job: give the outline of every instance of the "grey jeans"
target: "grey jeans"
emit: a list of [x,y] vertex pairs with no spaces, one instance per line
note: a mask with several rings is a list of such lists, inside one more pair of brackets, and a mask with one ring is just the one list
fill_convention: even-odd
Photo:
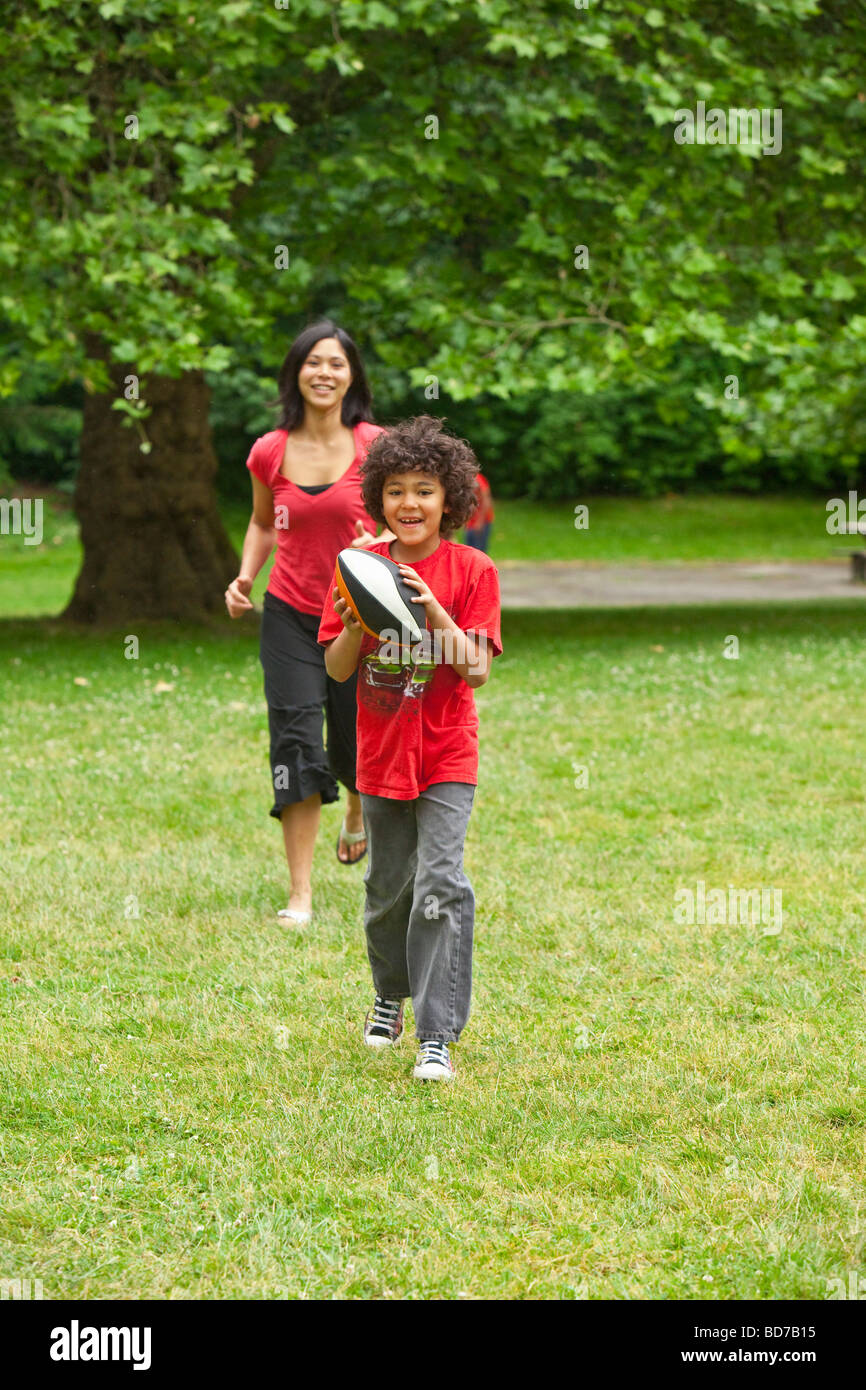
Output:
[[474,785],[454,782],[434,784],[410,802],[361,793],[361,799],[370,857],[365,877],[366,897],[364,921],[369,959],[376,993],[388,999],[412,998],[417,1038],[457,1041],[469,1017],[475,899],[472,887],[463,870],[463,847],[475,790]]

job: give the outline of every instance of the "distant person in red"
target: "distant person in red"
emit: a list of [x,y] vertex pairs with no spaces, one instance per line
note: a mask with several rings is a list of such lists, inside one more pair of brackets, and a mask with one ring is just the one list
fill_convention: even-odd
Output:
[[478,506],[467,522],[464,537],[465,543],[486,553],[488,551],[491,526],[494,519],[494,509],[490,484],[483,474],[479,471],[476,482],[476,494],[478,501]]

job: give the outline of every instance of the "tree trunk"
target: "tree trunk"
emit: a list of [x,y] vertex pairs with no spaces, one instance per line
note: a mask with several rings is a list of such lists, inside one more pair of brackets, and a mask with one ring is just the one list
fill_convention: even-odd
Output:
[[126,368],[107,362],[114,389],[110,394],[86,394],[84,405],[80,471],[74,496],[84,551],[83,565],[64,617],[77,622],[99,625],[122,625],[136,619],[173,619],[198,621],[224,610],[224,589],[238,571],[238,560],[217,511],[214,487],[217,463],[212,446],[208,415],[210,393],[201,372],[190,372],[177,379],[148,375],[144,397],[152,412],[142,424],[152,449],[142,453],[140,428],[124,423],[124,413],[112,409],[113,401],[123,397]]

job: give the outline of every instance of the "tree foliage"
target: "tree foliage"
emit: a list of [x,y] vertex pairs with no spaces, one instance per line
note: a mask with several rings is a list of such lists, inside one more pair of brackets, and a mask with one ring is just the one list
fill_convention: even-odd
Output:
[[[106,389],[107,373],[87,341],[102,340],[113,358],[146,375],[276,366],[288,336],[311,313],[336,306],[391,376],[405,379],[419,395],[435,377],[441,413],[459,401],[548,396],[580,403],[670,396],[672,412],[707,411],[713,438],[737,477],[772,460],[819,482],[829,468],[855,469],[863,453],[862,379],[866,356],[863,183],[866,19],[862,0],[766,0],[715,7],[689,0],[648,8],[638,0],[590,0],[585,10],[556,0],[294,0],[285,8],[244,0],[212,6],[177,0],[19,0],[11,8],[0,91],[8,132],[3,187],[9,214],[0,234],[0,262],[9,272],[0,299],[5,329],[0,391],[14,391],[24,359],[34,356],[58,375]],[[698,103],[782,112],[782,150],[771,156],[754,144],[677,144],[677,113]]]
[[[506,400],[528,392],[662,391],[692,365],[690,396],[713,416],[714,432],[736,475],[770,457],[819,482],[829,466],[853,467],[863,452],[864,289],[863,180],[866,27],[862,5],[794,0],[717,7],[677,0],[660,10],[622,0],[577,11],[556,3],[517,4],[496,0],[451,9],[449,27],[436,18],[442,7],[419,2],[399,10],[416,18],[396,64],[381,60],[383,36],[366,33],[361,20],[341,29],[357,61],[376,68],[382,87],[363,107],[309,131],[299,131],[291,151],[294,198],[289,239],[308,264],[320,263],[317,247],[329,248],[325,275],[338,276],[365,332],[386,362],[408,373],[418,389],[435,376],[443,397],[461,401],[485,391]],[[758,108],[781,112],[781,150],[773,156],[754,144],[677,144],[677,113],[701,102],[720,108]],[[285,150],[272,171],[288,175]],[[729,376],[736,376],[736,395],[725,395]]]

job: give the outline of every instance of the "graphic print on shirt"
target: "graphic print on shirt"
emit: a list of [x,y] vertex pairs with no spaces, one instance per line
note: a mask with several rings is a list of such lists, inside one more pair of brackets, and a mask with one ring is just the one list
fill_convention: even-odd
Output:
[[438,665],[442,664],[443,658],[438,635],[425,630],[422,639],[411,646],[401,644],[396,633],[384,634],[385,640],[378,647],[363,658],[360,664],[359,703],[386,715],[394,715],[406,697],[415,700],[421,700],[429,686]]
[[437,668],[432,654],[414,653],[418,659],[413,659],[413,648],[404,647],[399,653],[393,651],[392,644],[386,643],[366,656],[360,663],[359,702],[369,708],[386,715],[394,715],[406,697],[421,700]]
[[[428,688],[437,668],[444,660],[440,635],[425,629],[422,639],[412,645],[401,645],[396,632],[383,635],[384,639],[378,648],[365,656],[360,663],[359,702],[378,712],[390,715],[396,713],[404,698],[421,700]],[[454,614],[449,609],[445,609],[453,621]]]

